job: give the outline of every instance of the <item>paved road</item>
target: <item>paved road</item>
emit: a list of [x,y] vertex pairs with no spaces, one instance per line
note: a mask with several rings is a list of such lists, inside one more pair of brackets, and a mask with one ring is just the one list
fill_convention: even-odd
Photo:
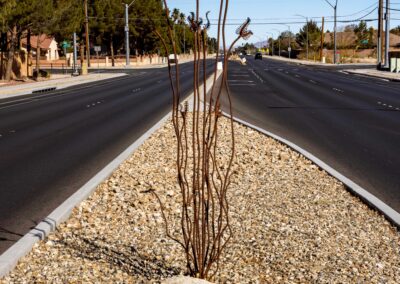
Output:
[[[0,254],[44,218],[131,144],[148,129],[169,112],[171,105],[170,87],[166,68],[129,71],[129,75],[121,78],[68,88],[42,97],[30,96],[0,101],[0,250]],[[183,93],[187,94],[191,92],[192,64],[182,64],[181,70]]]
[[230,65],[229,82],[233,95],[234,115],[296,143],[363,187],[395,209],[400,213],[400,83],[391,82],[341,73],[339,68],[333,70],[329,68],[306,66],[276,61],[271,59],[256,60],[249,58],[247,66],[242,66],[236,63]]

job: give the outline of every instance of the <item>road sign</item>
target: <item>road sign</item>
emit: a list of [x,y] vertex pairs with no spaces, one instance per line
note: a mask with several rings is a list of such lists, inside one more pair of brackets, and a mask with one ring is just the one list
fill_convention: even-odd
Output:
[[66,49],[71,47],[71,44],[67,41],[63,41],[61,45],[63,49]]
[[288,47],[288,51],[291,52],[292,48],[290,47]]
[[96,52],[100,52],[101,50],[101,46],[94,46],[94,51]]

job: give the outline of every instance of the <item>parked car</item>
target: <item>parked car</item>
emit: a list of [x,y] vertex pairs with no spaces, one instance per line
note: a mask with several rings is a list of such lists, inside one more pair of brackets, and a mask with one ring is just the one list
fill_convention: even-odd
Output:
[[257,59],[262,60],[262,54],[260,53],[256,53],[255,58],[255,60],[259,60]]

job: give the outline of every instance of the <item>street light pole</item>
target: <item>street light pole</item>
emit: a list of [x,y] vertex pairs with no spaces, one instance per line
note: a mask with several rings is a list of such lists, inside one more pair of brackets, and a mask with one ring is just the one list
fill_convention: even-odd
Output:
[[306,20],[306,57],[308,61],[309,58],[309,32],[308,17],[302,16],[304,15],[297,14],[294,16],[299,16],[305,18]]
[[285,24],[280,24],[285,26],[288,27],[289,35],[289,44],[288,51],[289,59],[291,59],[291,30],[289,25]]
[[279,53],[278,53],[280,58],[281,54],[281,31],[277,29],[273,29],[276,31],[278,31],[279,35],[278,36],[278,43]]
[[129,66],[130,64],[130,56],[129,37],[129,7],[133,5],[136,0],[133,0],[129,5],[127,4],[123,4],[125,7],[125,40],[126,58],[126,66]]
[[338,0],[335,0],[335,5],[332,5],[328,0],[324,0],[334,9],[334,64],[338,63],[337,62],[337,28],[337,6]]

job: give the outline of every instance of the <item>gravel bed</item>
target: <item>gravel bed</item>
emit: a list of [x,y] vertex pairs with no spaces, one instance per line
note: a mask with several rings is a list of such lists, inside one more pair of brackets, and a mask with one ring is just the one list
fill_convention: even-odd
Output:
[[[219,273],[213,281],[219,283],[400,283],[400,234],[384,217],[347,192],[343,185],[300,155],[272,139],[239,124],[235,124],[237,143],[233,177],[229,193],[231,220],[234,236],[223,256]],[[179,230],[179,189],[175,181],[175,141],[170,121],[150,138],[104,182],[100,184],[94,194],[74,210],[70,218],[45,240],[36,244],[33,249],[1,283],[158,283],[163,279],[185,273],[185,259],[179,246],[166,237],[158,203],[152,195],[144,192],[154,188],[163,201],[173,230]],[[223,118],[220,138],[228,137],[229,127],[228,120]]]

